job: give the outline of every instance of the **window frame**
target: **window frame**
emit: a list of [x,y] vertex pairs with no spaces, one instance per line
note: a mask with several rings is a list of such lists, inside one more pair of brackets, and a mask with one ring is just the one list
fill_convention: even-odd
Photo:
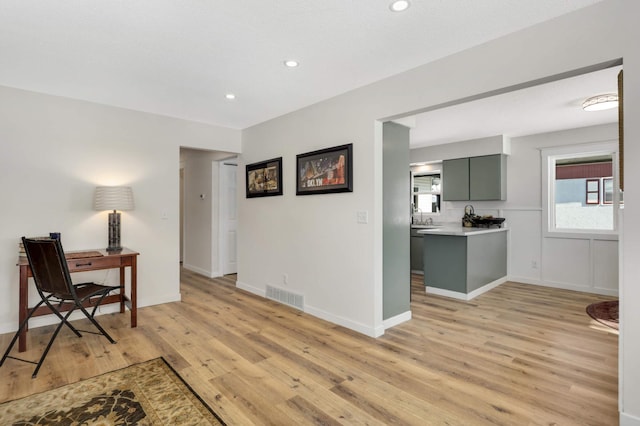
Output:
[[[617,240],[619,231],[618,217],[619,197],[619,191],[615,190],[618,186],[618,144],[616,140],[600,142],[570,145],[559,147],[541,148],[542,196],[542,212],[543,218],[542,229],[543,237],[558,238],[595,238],[609,240]],[[607,230],[557,228],[555,224],[555,180],[556,174],[555,165],[557,160],[580,157],[588,157],[596,155],[611,155],[612,159],[613,178],[613,229]],[[601,189],[604,185],[599,185]]]
[[[616,193],[615,188],[615,182],[613,178],[614,177],[603,177],[602,180],[602,195],[601,204],[605,205],[609,205],[613,204],[614,194]],[[606,195],[606,181],[611,181],[612,183],[612,197],[611,201],[608,201]],[[618,203],[620,204],[620,199],[618,199]]]
[[[600,203],[600,178],[589,178],[587,179],[586,180],[586,191],[585,204],[599,205]],[[590,190],[589,187],[591,182],[595,182],[597,187],[596,190]],[[589,198],[589,194],[593,194],[595,193],[596,195],[596,200],[592,202]]]

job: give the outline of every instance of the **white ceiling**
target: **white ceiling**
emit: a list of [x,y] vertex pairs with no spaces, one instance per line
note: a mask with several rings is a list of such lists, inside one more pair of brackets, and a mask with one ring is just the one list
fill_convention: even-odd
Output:
[[[405,13],[392,13],[388,7],[391,0],[211,0],[0,0],[0,85],[74,98],[235,128],[244,128],[518,30],[595,3],[601,0],[415,0]],[[296,69],[284,68],[283,60],[296,58],[302,64]],[[238,97],[233,101],[225,100],[225,94],[231,92]]]
[[500,135],[515,137],[616,122],[618,118],[618,109],[612,109],[601,111],[589,112],[582,110],[582,103],[591,96],[609,93],[617,93],[617,76],[622,67],[618,66],[586,74],[466,103],[432,111],[414,116],[415,126],[410,131],[412,148]]

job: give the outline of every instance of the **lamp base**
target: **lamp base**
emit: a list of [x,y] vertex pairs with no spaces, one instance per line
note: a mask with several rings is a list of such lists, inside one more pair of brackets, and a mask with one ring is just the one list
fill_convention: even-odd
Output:
[[109,238],[108,240],[109,244],[106,250],[109,252],[114,252],[122,250],[120,243],[120,227],[121,215],[115,210],[108,215],[108,234]]

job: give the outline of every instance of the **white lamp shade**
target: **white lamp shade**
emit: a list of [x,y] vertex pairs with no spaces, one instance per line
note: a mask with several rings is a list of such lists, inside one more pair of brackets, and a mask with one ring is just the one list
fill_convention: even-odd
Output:
[[95,188],[93,205],[93,209],[101,211],[108,210],[134,210],[134,204],[132,188],[128,186],[100,186]]

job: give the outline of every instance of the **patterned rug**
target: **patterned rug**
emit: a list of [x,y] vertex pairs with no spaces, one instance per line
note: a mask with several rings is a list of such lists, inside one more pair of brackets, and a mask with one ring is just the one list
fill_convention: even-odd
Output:
[[59,388],[26,397],[21,399],[0,404],[0,425],[85,425],[89,426],[132,425],[226,425],[161,357],[157,359],[134,365]]
[[619,329],[619,301],[608,301],[600,302],[589,305],[586,309],[587,314],[594,319],[602,324],[617,330]]

